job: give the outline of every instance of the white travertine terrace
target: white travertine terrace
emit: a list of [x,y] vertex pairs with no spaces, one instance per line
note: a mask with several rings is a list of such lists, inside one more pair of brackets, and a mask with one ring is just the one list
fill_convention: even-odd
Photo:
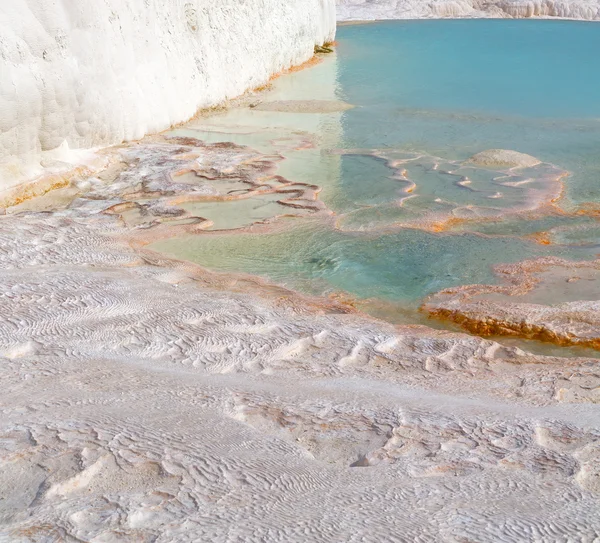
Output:
[[[168,230],[201,227],[178,209],[180,197],[220,197],[219,183],[273,184],[272,191],[285,190],[286,179],[267,179],[277,158],[231,144],[201,145],[192,141],[156,137],[102,154],[110,166],[93,176],[79,171],[70,187],[8,209],[0,222],[0,542],[67,541],[106,542],[434,542],[596,541],[600,535],[600,379],[596,360],[535,355],[482,338],[417,326],[391,326],[326,299],[311,299],[247,276],[209,273],[190,263],[174,261],[142,247]],[[10,156],[38,160],[40,151],[61,145],[44,158],[45,169],[67,162],[73,153],[65,146],[88,146],[137,137],[207,105],[263,81],[271,73],[311,55],[313,45],[333,33],[332,5],[318,1],[220,0],[209,3],[148,0],[48,1],[18,1],[0,7],[2,60],[19,84],[23,103],[10,103],[11,85],[1,87],[0,113],[13,124],[1,141]],[[286,198],[325,213],[311,197],[311,184],[287,186]],[[331,103],[279,104],[262,109],[336,109]],[[61,50],[61,42],[90,53],[79,60]],[[338,170],[340,156],[326,156],[320,167]],[[65,71],[56,80],[44,69],[46,61]],[[314,132],[317,119],[305,114],[303,127]],[[196,63],[190,42],[206,45]],[[301,145],[304,132],[287,139],[286,145]],[[27,70],[25,60],[34,50],[39,57]],[[335,147],[339,130],[326,135]],[[154,82],[155,93],[145,87],[146,77]]]
[[[423,306],[433,316],[454,321],[470,331],[482,336],[491,335],[507,335],[541,339],[559,344],[600,347],[600,303],[597,299],[597,282],[600,275],[600,261],[571,261],[548,257],[495,267],[496,274],[509,283],[505,285],[467,285],[442,291],[432,296]],[[592,388],[600,400],[600,388]]]
[[60,214],[32,213],[1,217],[0,376],[3,384],[0,411],[0,541],[142,541],[175,542],[198,541],[298,542],[347,541],[447,542],[592,541],[600,535],[600,434],[597,409],[599,378],[591,360],[536,356],[480,338],[417,327],[396,327],[322,305],[321,311],[282,289],[271,290],[250,279],[205,274],[191,265],[167,261],[147,251],[136,252],[120,239],[125,233],[117,218],[75,209]]
[[[56,165],[56,149],[61,149],[58,161],[69,162],[69,149],[83,149],[137,139],[191,118],[199,108],[212,106],[265,83],[272,75],[310,59],[316,46],[333,39],[335,34],[335,0],[214,0],[109,0],[93,1],[67,0],[12,0],[0,3],[0,190],[41,172],[41,167]],[[72,162],[81,162],[81,157],[72,157]],[[49,157],[43,153],[53,150],[55,154]]]
[[[0,541],[181,542],[209,541],[288,542],[432,542],[594,541],[600,534],[600,418],[598,412],[600,381],[596,360],[535,355],[480,338],[418,326],[394,326],[366,317],[333,300],[310,299],[250,277],[209,273],[190,263],[173,261],[143,248],[143,238],[160,235],[154,221],[178,218],[167,199],[185,191],[210,196],[213,183],[264,178],[254,167],[271,168],[256,152],[232,144],[194,145],[192,141],[156,138],[122,148],[123,164],[102,178],[82,179],[70,204],[54,212],[22,211],[0,216],[0,381]],[[128,198],[142,200],[146,222],[131,229],[114,210]],[[195,162],[193,179],[168,175],[190,167]]]
[[338,21],[363,20],[441,18],[471,18],[486,17],[501,18],[552,17],[591,20],[600,20],[600,2],[596,0],[494,0],[488,1],[474,0],[338,0]]

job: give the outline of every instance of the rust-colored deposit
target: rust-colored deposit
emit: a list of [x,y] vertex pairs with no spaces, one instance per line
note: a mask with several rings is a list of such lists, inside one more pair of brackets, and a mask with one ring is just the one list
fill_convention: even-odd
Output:
[[470,332],[482,336],[512,336],[549,342],[559,345],[579,346],[600,349],[600,260],[588,261],[569,261],[557,258],[542,258],[516,264],[499,266],[494,271],[505,280],[505,285],[471,285],[444,290],[430,297],[422,308],[430,317],[450,321],[459,325]]

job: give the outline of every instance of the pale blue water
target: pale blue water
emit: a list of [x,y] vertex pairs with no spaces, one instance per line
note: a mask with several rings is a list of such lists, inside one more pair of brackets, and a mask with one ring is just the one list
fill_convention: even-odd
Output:
[[[254,273],[302,290],[318,294],[343,290],[361,299],[372,298],[400,307],[416,307],[428,294],[455,285],[496,282],[491,266],[550,254],[573,259],[592,259],[600,250],[598,218],[574,213],[582,205],[600,202],[600,73],[597,56],[600,49],[600,25],[564,21],[444,20],[393,22],[339,28],[336,58],[282,80],[278,98],[285,99],[335,97],[358,107],[340,114],[297,114],[251,111],[239,112],[223,117],[252,129],[230,138],[263,149],[279,129],[291,134],[314,132],[317,148],[298,151],[280,151],[287,157],[279,171],[291,179],[322,185],[321,199],[337,214],[336,221],[294,219],[287,229],[274,233],[203,235],[160,243],[157,248],[217,269]],[[516,172],[508,181],[501,172],[460,165],[467,157],[489,148],[515,149],[552,164]],[[472,218],[476,216],[495,217],[493,221],[454,224],[442,233],[422,228],[420,221],[445,225],[448,218]],[[555,181],[561,168],[572,172],[564,181],[564,196],[554,208],[544,191],[561,186]],[[544,193],[546,205],[532,215],[509,215],[506,210],[521,209]],[[409,180],[417,184],[412,193],[405,193],[408,183],[397,178],[404,165],[393,168],[385,160],[404,160]],[[544,246],[525,236],[545,231],[555,244]],[[222,133],[210,135],[195,127],[198,138],[227,139]],[[339,155],[341,149],[358,149],[358,153]]]
[[[343,26],[338,30],[339,80],[341,91],[351,102],[367,106],[370,112],[389,109],[392,104],[401,107],[471,114],[475,113],[557,118],[587,118],[600,117],[600,77],[597,54],[600,49],[600,32],[596,24],[561,21],[502,20],[431,20],[420,21],[386,22],[368,26]],[[386,116],[379,119],[394,121]]]
[[594,23],[566,21],[498,20],[434,20],[378,23],[374,25],[341,27],[338,34],[339,90],[345,100],[365,106],[344,115],[344,133],[348,146],[371,148],[381,146],[423,148],[451,158],[464,158],[485,148],[508,148],[531,154],[573,172],[569,194],[576,202],[597,200],[600,175],[600,26]]

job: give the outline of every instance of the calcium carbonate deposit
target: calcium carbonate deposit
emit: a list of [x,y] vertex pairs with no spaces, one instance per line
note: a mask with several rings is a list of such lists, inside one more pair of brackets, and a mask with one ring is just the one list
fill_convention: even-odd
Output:
[[[571,202],[565,202],[569,171],[516,144],[555,136],[570,149],[589,149],[597,121],[523,121],[508,132],[502,116],[405,105],[411,96],[427,101],[437,88],[428,84],[401,97],[394,81],[378,86],[377,62],[398,62],[388,52],[398,29],[384,26],[352,39],[354,25],[332,53],[335,25],[333,0],[12,0],[0,8],[0,543],[224,542],[589,543],[600,541],[600,386],[598,302],[593,302],[599,278],[597,211],[589,184],[581,182]],[[310,59],[311,66],[176,129],[156,134],[210,107],[267,83],[272,76]],[[414,148],[433,142],[423,125],[456,146],[450,151],[438,143],[428,152]],[[413,16],[444,15],[432,4],[414,3]],[[416,68],[404,67],[398,77],[419,86]],[[489,68],[501,83],[511,79],[500,61]],[[478,142],[460,148],[462,122]],[[403,8],[390,2],[381,8],[394,17]],[[448,80],[448,73],[428,71],[429,76]],[[486,52],[465,42],[465,51]]]
[[478,0],[435,0],[431,1],[415,0],[338,0],[338,20],[344,21],[359,20],[406,19],[435,18],[471,18],[478,17],[511,18],[550,17],[592,20],[600,19],[600,5],[597,0],[494,0],[486,2]]
[[[0,540],[10,542],[49,541],[483,541],[594,541],[600,533],[600,436],[597,409],[600,376],[593,360],[533,355],[489,340],[417,326],[393,326],[365,317],[340,301],[307,298],[248,276],[212,274],[190,263],[170,260],[143,248],[149,238],[160,237],[169,223],[190,233],[203,223],[181,212],[172,198],[176,173],[194,166],[195,182],[187,181],[185,200],[211,196],[211,187],[238,178],[250,183],[269,162],[239,146],[199,146],[188,140],[167,140],[144,144],[122,155],[123,163],[78,190],[81,195],[51,213],[33,209],[5,216],[1,221],[0,370],[4,390],[0,403]],[[128,208],[146,218],[132,229],[126,225]],[[154,163],[157,175],[144,175]]]
[[[106,0],[98,1],[59,0],[49,3],[43,0],[15,0],[1,3],[0,13],[0,189],[41,172],[39,167],[50,166],[59,148],[61,161],[68,160],[68,150],[99,146],[137,139],[189,119],[201,108],[212,106],[266,83],[271,76],[311,58],[315,46],[332,40],[335,32],[334,0],[281,1],[277,0],[218,0],[214,2],[199,0]],[[81,161],[81,157],[71,155],[73,161]]]

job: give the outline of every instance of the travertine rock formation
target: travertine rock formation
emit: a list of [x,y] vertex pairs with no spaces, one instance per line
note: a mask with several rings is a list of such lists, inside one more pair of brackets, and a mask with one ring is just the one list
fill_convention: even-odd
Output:
[[467,164],[472,164],[480,166],[496,168],[525,168],[534,167],[540,164],[540,160],[530,155],[511,150],[495,149],[491,149],[475,154],[467,160]]
[[500,277],[508,281],[509,285],[468,285],[442,291],[431,297],[423,307],[432,316],[453,321],[471,332],[484,336],[505,335],[547,341],[562,345],[575,345],[600,349],[600,302],[596,299],[600,277],[600,260],[575,262],[554,258],[542,258],[509,265],[498,266],[496,270]]
[[600,19],[600,3],[596,0],[494,0],[487,2],[478,0],[338,0],[338,19],[342,21],[351,20],[442,18],[456,18],[493,17],[497,18],[510,17],[520,18],[527,17],[554,17],[593,20]]
[[[62,148],[60,160],[68,160],[68,149],[101,146],[139,138],[188,119],[200,108],[211,106],[265,83],[272,75],[310,59],[316,45],[332,40],[335,32],[335,0],[246,0],[242,2],[234,0],[107,0],[97,1],[59,0],[49,3],[45,0],[16,0],[0,3],[0,189],[39,173],[41,152]],[[48,156],[42,166],[49,166]]]
[[[256,153],[231,145],[187,146],[179,140],[125,147],[117,183],[109,176],[78,182],[79,196],[56,212],[31,211],[0,216],[0,375],[0,542],[102,541],[399,542],[595,541],[600,535],[600,423],[597,406],[600,377],[594,360],[537,356],[484,339],[418,326],[394,326],[363,316],[333,301],[309,299],[253,278],[210,273],[188,263],[174,261],[139,247],[141,233],[156,230],[153,221],[171,216],[166,198],[185,181],[188,193],[219,197],[210,187],[237,176],[252,184]],[[124,202],[123,194],[141,195],[145,222],[128,228],[114,206]],[[168,176],[191,162],[196,155],[196,177]]]

